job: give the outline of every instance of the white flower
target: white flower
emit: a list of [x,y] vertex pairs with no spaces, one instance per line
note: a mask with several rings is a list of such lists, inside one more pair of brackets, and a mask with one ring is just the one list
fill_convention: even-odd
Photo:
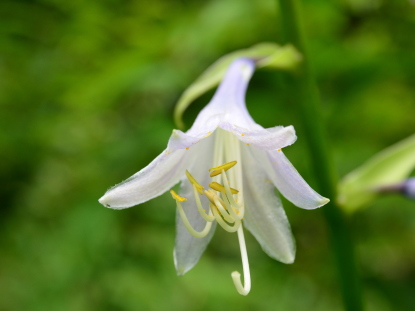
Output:
[[[237,231],[240,243],[244,272],[245,286],[240,282],[239,273],[234,272],[232,276],[239,293],[246,295],[250,289],[249,268],[241,222],[255,237],[269,256],[284,263],[293,263],[295,256],[295,244],[288,221],[279,198],[275,194],[274,187],[296,206],[306,209],[314,209],[330,201],[316,193],[303,179],[284,155],[281,149],[294,143],[296,139],[294,128],[278,126],[266,129],[255,123],[246,108],[245,101],[246,88],[255,68],[254,60],[242,58],[233,62],[228,69],[211,102],[201,111],[193,125],[186,133],[175,129],[168,143],[167,149],[163,152],[146,167],[123,182],[108,190],[99,202],[105,206],[116,209],[126,208],[142,203],[162,194],[181,181],[180,197],[172,192],[173,197],[177,203],[177,230],[174,254],[175,265],[179,275],[186,273],[195,265],[206,248],[214,232],[217,221],[226,231]],[[209,175],[209,170],[226,162],[233,162],[217,169],[218,175],[212,179]],[[202,190],[213,181],[219,183],[210,185],[218,192]],[[232,165],[236,166],[227,171]],[[207,209],[209,214],[202,210]]]

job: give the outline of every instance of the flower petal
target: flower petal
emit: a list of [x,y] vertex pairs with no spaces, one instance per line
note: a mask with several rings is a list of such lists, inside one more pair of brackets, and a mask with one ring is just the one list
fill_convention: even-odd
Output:
[[[208,105],[200,112],[193,125],[186,133],[175,131],[176,137],[183,141],[186,136],[187,146],[204,138],[219,127],[234,134],[242,141],[247,144],[253,144],[264,150],[271,150],[285,147],[294,143],[296,139],[294,128],[292,126],[286,127],[281,126],[268,129],[265,129],[254,121],[247,110],[245,102],[245,95],[248,84],[256,66],[252,59],[238,59],[230,65],[223,80],[219,86],[214,96]],[[172,145],[167,149],[175,148],[176,144],[172,140]]]
[[[205,250],[213,235],[216,227],[216,222],[212,223],[212,228],[207,236],[203,238],[197,238],[191,235],[185,227],[179,214],[176,212],[176,239],[174,253],[174,261],[178,276],[182,275],[194,267]],[[198,153],[197,161],[188,169],[192,175],[202,186],[207,187],[210,181],[208,171],[213,165],[213,152],[215,135],[204,140],[196,146]],[[185,177],[181,182],[180,196],[187,198],[187,201],[181,202],[187,217],[189,221],[195,230],[200,231],[205,227],[206,221],[200,215],[195,202],[193,187]],[[205,195],[200,196],[203,207],[207,210],[209,206],[209,202]]]
[[275,186],[281,194],[295,205],[301,208],[308,209],[314,209],[322,206],[328,203],[330,200],[321,196],[309,186],[286,157],[282,151],[272,150],[274,151],[262,151],[255,147],[252,147],[252,152],[254,153],[257,160],[262,166]]
[[296,248],[295,243],[288,220],[280,200],[276,195],[273,186],[266,173],[250,151],[251,147],[242,146],[242,157],[244,177],[244,187],[243,187],[245,203],[245,212],[244,223],[247,228],[255,237],[261,245],[264,251],[271,257],[284,263],[291,263],[294,261]]
[[[173,130],[173,134],[172,134],[167,147],[168,152],[172,152],[178,149],[188,149],[192,147],[202,141],[203,139],[208,137],[212,135],[216,128],[216,124],[215,126],[211,128],[207,127],[204,128],[202,132],[195,136],[194,135],[190,135],[179,130]],[[211,129],[211,131],[208,130]]]
[[108,190],[99,200],[100,203],[107,207],[118,209],[130,207],[142,203],[160,195],[167,191],[172,187],[179,182],[183,175],[191,160],[191,152],[184,150],[177,150],[170,153],[165,151],[156,158],[146,167],[126,180]]
[[289,126],[285,127],[281,126],[277,126],[272,128],[264,129],[261,126],[260,129],[253,130],[249,130],[233,124],[227,123],[223,123],[219,126],[223,129],[233,133],[238,139],[247,144],[256,146],[261,149],[268,150],[274,150],[286,147],[294,143],[297,138],[293,126]]
[[263,128],[257,125],[247,111],[245,103],[245,95],[248,84],[255,68],[255,64],[253,60],[247,59],[238,59],[230,65],[222,81],[209,104],[200,112],[192,126],[186,134],[195,137],[202,138],[208,131],[212,132],[218,127],[220,123],[225,122],[253,130],[259,130]]

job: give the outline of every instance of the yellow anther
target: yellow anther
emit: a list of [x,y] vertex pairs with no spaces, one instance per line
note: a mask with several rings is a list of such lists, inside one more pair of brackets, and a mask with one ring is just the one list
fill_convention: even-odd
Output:
[[175,199],[177,201],[184,202],[182,201],[187,201],[187,199],[178,195],[174,190],[170,190],[170,192],[174,200]]
[[281,147],[280,149],[276,150],[278,151],[282,151]]
[[226,171],[227,170],[231,168],[238,163],[236,162],[238,161],[230,161],[232,162],[228,162],[224,164],[220,165],[216,167],[210,168],[209,171],[222,170],[222,169]]
[[[218,208],[218,212],[222,215],[222,212],[225,212],[225,209],[226,205],[222,198],[219,197],[213,190],[209,189],[209,190],[204,191],[205,193],[212,205]],[[221,206],[217,206],[217,202],[219,202],[222,207]]]
[[187,169],[186,172],[185,172],[188,179],[190,183],[196,186],[197,191],[201,194],[203,194],[203,191],[204,187],[199,184],[196,180],[188,171]]
[[223,201],[214,191],[209,189],[210,190],[204,191],[206,195],[211,203],[211,207],[212,206],[216,209],[219,214],[220,215],[224,215],[221,213],[226,211],[221,206],[220,210],[216,203],[215,200],[219,201],[220,204],[222,204],[222,206],[225,206]]
[[[209,184],[209,188],[210,187],[215,190],[221,192],[225,192],[225,187],[222,185],[216,182],[212,182]],[[239,191],[235,189],[231,188],[230,189],[232,194],[236,194],[240,192]]]
[[205,190],[204,192],[207,197],[211,203],[215,205],[215,204],[214,200],[216,196],[217,197],[216,193],[212,190],[208,189],[210,190]]
[[208,198],[210,202],[216,206],[215,199],[219,201],[220,204],[222,204],[222,206],[226,206],[225,202],[212,190],[208,189],[210,190],[205,190],[204,192]]
[[210,177],[213,177],[219,175],[222,171],[222,170],[226,171],[231,168],[238,163],[236,162],[238,161],[232,161],[212,168],[208,170],[210,171],[214,171],[210,174]]

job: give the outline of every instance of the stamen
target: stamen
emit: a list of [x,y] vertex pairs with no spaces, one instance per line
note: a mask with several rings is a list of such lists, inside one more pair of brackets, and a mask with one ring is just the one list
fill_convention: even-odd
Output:
[[212,190],[208,189],[210,190],[205,190],[204,193],[206,195],[210,202],[214,203],[214,199],[216,195],[217,197],[216,192],[215,194]]
[[[221,200],[221,203],[225,205],[226,209],[229,213],[232,218],[236,220],[236,219],[241,220],[242,218],[241,216],[236,213],[240,213],[239,209],[237,209],[230,205],[229,200],[224,199],[226,200]],[[225,193],[223,191],[222,194],[227,197]]]
[[[218,182],[220,182],[220,176],[226,191],[221,191],[223,200],[226,208],[229,212],[231,216],[235,218],[236,222],[241,222],[244,214],[243,182],[242,175],[242,171],[240,167],[237,168],[228,172],[229,179],[234,187],[240,191],[235,201],[230,188],[227,176],[224,172],[232,166],[223,169],[223,174],[219,176],[222,172],[221,166],[210,169],[212,170],[211,177],[218,176],[213,179]],[[223,154],[223,160],[226,161],[241,162],[241,143],[235,136],[228,132],[218,129],[215,141],[215,165],[221,163],[222,157],[217,154]],[[245,284],[241,282],[240,272],[234,271],[231,275],[235,286],[238,292],[242,295],[247,295],[251,288],[251,283],[248,259],[242,225],[239,225],[237,230],[241,253],[244,278]],[[211,208],[219,224],[226,230],[236,227],[236,223],[231,228],[222,218],[218,213],[218,211],[214,203],[212,203]],[[239,214],[237,218],[232,214],[232,210]]]
[[228,222],[230,223],[234,223],[235,221],[228,213],[223,206],[219,200],[221,200],[212,190],[208,190],[204,192],[208,198],[211,202],[211,203],[215,205],[219,211],[219,212],[224,219]]
[[186,172],[185,172],[188,179],[190,183],[194,185],[195,187],[196,185],[197,191],[201,194],[203,194],[203,191],[204,187],[199,184],[196,180],[188,171],[187,169]]
[[202,238],[206,236],[209,232],[211,228],[212,224],[212,222],[207,222],[204,229],[203,230],[199,232],[194,229],[188,220],[187,216],[186,215],[180,202],[181,201],[176,200],[177,206],[178,209],[183,222],[183,223],[190,234],[197,238]]
[[194,184],[193,183],[194,194],[197,207],[200,214],[206,221],[211,222],[215,220],[215,218],[212,214],[211,210],[209,208],[210,215],[207,215],[204,209],[200,200],[200,196],[199,195],[197,186]]
[[244,282],[245,280],[244,287],[242,284],[240,274],[237,270],[231,273],[231,276],[233,280],[235,286],[239,294],[246,296],[250,291],[251,287],[251,282],[249,265],[246,247],[243,231],[243,229],[242,224],[238,229],[238,238],[240,246],[242,263],[244,276]]
[[[174,190],[169,191],[172,195],[173,199],[177,200],[176,201],[176,204],[183,222],[185,226],[189,233],[198,238],[202,238],[206,236],[209,232],[211,228],[212,224],[211,220],[207,222],[204,229],[203,230],[199,232],[194,229],[188,220],[188,219],[186,215],[180,202],[187,201],[187,200],[188,199],[178,196]],[[214,217],[212,215],[212,211],[210,211],[209,215],[206,216]]]
[[245,210],[244,208],[244,204],[239,204],[234,200],[228,180],[227,176],[224,170],[222,170],[222,176],[224,185],[226,192],[226,196],[231,206],[240,211],[240,213],[238,216],[239,219],[243,219]]
[[[218,197],[219,198],[215,198],[215,205],[221,212],[222,217],[229,223],[233,223],[237,220],[239,220],[239,216],[238,218],[232,208],[221,199]],[[223,211],[225,212],[225,217],[224,214],[222,211]]]
[[[216,182],[212,182],[209,184],[209,188],[210,187],[215,190],[220,192],[224,192],[225,191],[225,187],[222,185]],[[239,191],[233,188],[230,188],[230,190],[232,194],[236,194],[240,192]]]
[[187,198],[182,197],[177,194],[174,190],[170,190],[170,192],[174,200],[175,199],[177,201],[184,202],[182,201],[187,201]]
[[236,162],[238,161],[232,161],[212,168],[208,170],[210,171],[214,171],[210,174],[210,177],[212,177],[216,176],[220,174],[223,169],[225,171],[231,168],[238,163]]
[[228,225],[222,218],[220,214],[219,213],[217,206],[216,206],[212,203],[211,202],[210,207],[213,212],[214,217],[215,215],[216,220],[221,227],[225,230],[232,233],[232,232],[236,232],[241,225],[241,221],[237,218],[234,222],[235,222],[233,226]]

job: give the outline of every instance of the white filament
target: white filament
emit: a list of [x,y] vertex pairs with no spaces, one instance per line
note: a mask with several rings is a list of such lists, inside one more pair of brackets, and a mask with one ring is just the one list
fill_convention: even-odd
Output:
[[[188,231],[189,233],[198,238],[202,238],[206,236],[209,232],[211,228],[212,224],[212,222],[207,222],[204,229],[200,232],[195,230],[189,222],[187,217],[179,200],[176,200],[178,210],[182,219],[183,223]],[[211,216],[211,210],[210,212],[209,216],[210,214]]]
[[213,213],[219,225],[225,230],[232,233],[232,232],[236,232],[239,228],[241,224],[240,220],[238,218],[235,222],[233,226],[228,225],[222,218],[222,217],[219,213],[217,207],[211,203],[211,210],[213,210]]
[[200,198],[199,193],[195,185],[193,185],[194,194],[197,207],[200,214],[207,222],[211,222],[215,220],[215,218],[211,213],[212,213],[210,209],[209,213],[211,214],[208,215],[203,208]]
[[229,223],[234,223],[235,221],[235,219],[229,215],[229,214],[222,205],[219,201],[218,198],[215,198],[214,201],[215,204],[223,218]]
[[221,192],[223,196],[226,197],[227,201],[226,199],[225,202],[228,201],[230,205],[230,206],[228,209],[229,211],[232,210],[232,212],[234,207],[239,213],[236,217],[240,218],[238,219],[243,219],[244,215],[244,206],[242,205],[237,204],[231,192],[228,179],[227,178],[226,174],[222,169],[222,176],[226,193]]

